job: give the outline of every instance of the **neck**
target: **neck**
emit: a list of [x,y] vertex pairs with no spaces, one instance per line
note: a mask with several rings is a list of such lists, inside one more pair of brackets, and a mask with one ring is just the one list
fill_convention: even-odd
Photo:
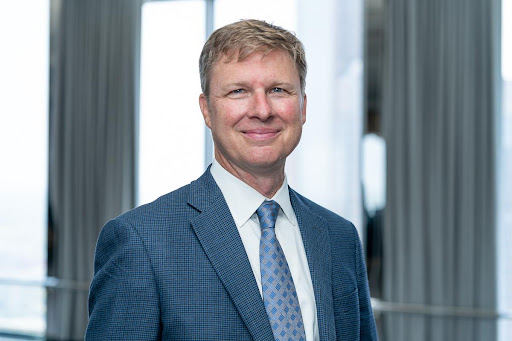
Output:
[[247,170],[237,166],[229,162],[223,158],[216,158],[217,162],[226,170],[231,174],[251,187],[267,198],[272,198],[282,186],[284,179],[284,161],[283,164],[271,169],[253,169]]

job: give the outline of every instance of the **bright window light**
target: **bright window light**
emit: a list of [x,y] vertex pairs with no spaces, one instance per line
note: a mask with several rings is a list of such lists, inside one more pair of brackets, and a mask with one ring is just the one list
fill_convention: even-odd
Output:
[[147,203],[168,192],[178,188],[197,178],[204,170],[204,145],[205,127],[199,107],[200,84],[198,66],[199,55],[205,40],[205,6],[203,1],[171,1],[167,2],[149,2],[144,5],[142,11],[141,85],[139,146],[139,167],[138,204]]
[[512,81],[512,16],[512,0],[502,0],[502,76],[505,81]]
[[0,281],[0,321],[0,330],[9,332],[42,335],[45,329],[45,289],[15,285],[7,285],[8,281],[40,280],[46,276],[47,191],[48,127],[49,13],[49,0],[18,0],[0,2],[0,45],[2,49],[0,56],[0,153],[1,160],[0,175]]
[[[498,271],[498,310],[507,313],[510,317],[512,314],[512,293],[510,284],[512,280],[512,242],[512,198],[510,194],[512,190],[512,139],[512,0],[502,0],[502,69],[502,112],[498,126],[500,139],[498,156],[499,160],[498,192],[498,230],[497,237]],[[512,340],[512,318],[499,320],[499,341]]]
[[285,28],[292,31],[296,31],[297,23],[297,0],[280,0],[282,1],[266,0],[255,1],[249,0],[215,0],[215,28],[219,28],[225,25],[244,19],[259,19]]

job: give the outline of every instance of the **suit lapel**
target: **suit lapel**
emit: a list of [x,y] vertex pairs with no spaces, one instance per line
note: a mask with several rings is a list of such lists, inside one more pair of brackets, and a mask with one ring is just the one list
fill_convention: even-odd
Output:
[[269,321],[244,247],[228,207],[208,168],[203,176],[193,183],[189,200],[189,204],[202,212],[190,222],[206,254],[251,334],[255,340],[271,340],[273,336]]
[[290,195],[292,206],[296,215],[298,223],[301,233],[307,257],[315,295],[319,333],[321,341],[334,339],[335,334],[333,317],[334,313],[333,309],[331,271],[332,266],[331,260],[329,239],[326,220],[310,210],[310,209],[298,196],[291,188]]

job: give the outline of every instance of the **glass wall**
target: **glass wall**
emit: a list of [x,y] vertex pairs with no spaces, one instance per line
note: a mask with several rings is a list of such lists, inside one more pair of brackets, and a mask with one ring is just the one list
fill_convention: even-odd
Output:
[[[141,62],[141,87],[139,137],[139,167],[138,204],[146,203],[155,199],[159,196],[185,185],[200,176],[204,170],[205,137],[203,120],[199,107],[200,84],[198,66],[199,55],[205,40],[205,3],[201,0],[196,1],[160,1],[144,3],[142,11]],[[186,32],[186,34],[177,34],[177,32]]]
[[498,307],[500,311],[508,314],[508,318],[501,321],[499,325],[500,341],[512,340],[512,288],[512,195],[512,156],[512,0],[502,0],[502,53],[501,57],[502,67],[502,114],[498,122],[499,140],[498,165],[498,177],[499,181],[498,190],[499,199],[498,214],[498,296]]
[[49,0],[20,0],[0,2],[0,45],[2,49],[0,56],[0,152],[1,159],[0,176],[0,332],[17,332],[26,334],[43,335],[45,328],[45,290],[40,286],[31,286],[35,283],[42,283],[46,275],[46,240],[48,135]]

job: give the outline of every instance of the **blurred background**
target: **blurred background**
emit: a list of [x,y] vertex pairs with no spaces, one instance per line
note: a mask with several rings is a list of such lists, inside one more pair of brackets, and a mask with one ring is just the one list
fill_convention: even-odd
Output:
[[356,224],[365,248],[374,311],[381,341],[421,340],[512,341],[512,54],[512,0],[316,0],[185,0],[181,1],[105,0],[19,0],[0,2],[0,320],[0,340],[81,340],[87,323],[87,293],[93,273],[94,246],[101,227],[108,220],[129,209],[152,200],[197,178],[212,160],[212,139],[202,120],[198,104],[199,86],[198,59],[203,43],[214,29],[243,18],[259,18],[294,31],[305,45],[309,67],[307,79],[308,115],[301,144],[289,159],[286,170],[291,187]]

